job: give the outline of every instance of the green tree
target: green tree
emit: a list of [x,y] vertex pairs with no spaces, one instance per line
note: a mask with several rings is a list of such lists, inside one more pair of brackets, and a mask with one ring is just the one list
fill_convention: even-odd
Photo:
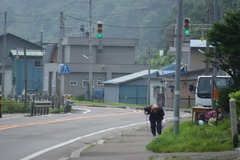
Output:
[[210,31],[208,31],[207,35],[210,45],[214,46],[214,50],[210,51],[205,54],[210,59],[210,63],[215,67],[224,71],[230,75],[233,79],[237,90],[240,89],[240,43],[239,45],[240,39],[240,12],[234,13],[232,13],[228,12],[224,17],[224,23],[214,23]]
[[[166,52],[162,55],[160,55],[159,51],[155,48],[151,48],[151,58],[150,63],[151,69],[161,69],[161,68],[173,63],[175,60],[175,54],[170,53],[166,53]],[[137,55],[136,58],[137,64],[148,64],[148,52],[150,51],[146,51],[149,49],[146,49],[145,53]]]

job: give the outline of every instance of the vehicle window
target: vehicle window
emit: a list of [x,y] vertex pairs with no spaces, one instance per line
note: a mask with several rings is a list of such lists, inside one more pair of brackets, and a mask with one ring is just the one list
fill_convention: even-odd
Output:
[[27,92],[30,94],[34,94],[34,91],[31,90]]
[[223,88],[225,88],[233,84],[233,82],[231,78],[227,78],[217,77],[217,78],[216,82],[217,86],[218,89]]
[[202,77],[204,78],[199,78],[197,92],[198,97],[203,98],[210,98],[211,96],[211,83],[210,79],[212,78],[208,77]]
[[[211,92],[212,86],[211,88],[212,81],[212,77],[200,77],[198,81],[197,92],[197,96],[203,98],[211,98]],[[217,89],[226,88],[233,84],[233,81],[231,77],[217,77],[216,80]]]

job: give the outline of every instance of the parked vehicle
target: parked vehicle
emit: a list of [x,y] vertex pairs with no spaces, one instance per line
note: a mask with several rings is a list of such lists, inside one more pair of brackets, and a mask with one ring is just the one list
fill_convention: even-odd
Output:
[[[33,100],[33,99],[36,95],[37,93],[35,89],[27,89],[27,99],[29,100]],[[25,100],[25,89],[23,89],[22,92],[22,99]]]
[[[196,86],[190,85],[189,90],[195,92],[195,106],[210,107],[211,107],[212,103],[213,88],[212,83],[212,76],[199,76],[197,80],[197,82]],[[216,88],[217,90],[222,88],[226,88],[233,84],[233,81],[231,77],[229,76],[216,76]]]

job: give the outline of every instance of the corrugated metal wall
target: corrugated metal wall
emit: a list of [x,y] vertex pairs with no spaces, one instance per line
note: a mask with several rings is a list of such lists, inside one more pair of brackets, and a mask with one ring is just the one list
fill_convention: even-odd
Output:
[[122,85],[120,86],[119,95],[119,101],[120,103],[137,104],[147,104],[147,86],[145,85]]

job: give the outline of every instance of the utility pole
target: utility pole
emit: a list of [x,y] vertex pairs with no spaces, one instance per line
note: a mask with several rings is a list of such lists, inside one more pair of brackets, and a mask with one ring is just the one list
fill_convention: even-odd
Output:
[[6,89],[4,87],[5,83],[5,68],[6,52],[6,38],[7,34],[6,31],[7,15],[7,11],[5,11],[4,14],[4,31],[3,42],[3,46],[2,61],[2,98],[4,98],[5,94],[4,90]]
[[214,0],[214,22],[217,22],[218,20],[218,0]]
[[[208,24],[212,25],[211,24],[211,0],[208,0]],[[209,57],[206,57],[206,64],[205,71],[205,75],[209,75],[209,60],[210,62]],[[206,52],[209,52],[210,49],[208,40],[206,38]]]
[[173,131],[175,135],[178,135],[179,133],[179,120],[180,102],[180,74],[181,56],[181,49],[182,41],[181,43],[182,35],[182,19],[183,21],[182,14],[183,0],[178,0],[178,9],[177,26],[176,43],[177,44],[176,49],[176,54],[175,79],[174,96],[174,129]]
[[219,20],[222,24],[223,21],[223,17],[222,19],[223,15],[223,0],[220,0],[220,11]]
[[40,37],[41,35],[40,40],[40,44],[42,48],[43,45],[43,30],[40,30]]
[[[64,23],[63,12],[61,12],[60,15],[60,31],[58,43],[58,66],[59,68],[59,64],[63,63],[62,52],[62,45],[64,30]],[[61,89],[61,75],[60,70],[57,77],[57,86],[56,90],[57,98],[56,96],[57,105],[56,103],[57,108],[60,108],[61,104],[61,94],[62,96]]]
[[150,63],[151,55],[150,51],[150,47],[149,45],[148,58],[148,83],[147,88],[148,86],[147,91],[147,104],[150,105]]
[[239,0],[236,0],[236,13],[239,9]]
[[24,97],[25,97],[24,102],[24,106],[26,109],[27,105],[27,66],[26,51],[26,47],[24,47],[24,78],[25,92]]
[[93,76],[92,72],[93,68],[93,56],[92,49],[93,51],[92,47],[93,49],[92,44],[92,30],[93,32],[92,27],[92,0],[90,0],[89,3],[89,101],[92,101],[93,100],[92,97],[93,80]]
[[[213,109],[216,110],[217,110],[216,105],[216,99],[214,99],[214,90],[217,89],[216,82],[217,72],[217,68],[215,67],[213,67],[212,82],[212,90],[211,94],[212,104],[211,104]],[[218,9],[218,5],[217,0],[214,0],[214,21],[215,23],[218,22],[218,15],[217,17]],[[214,51],[216,50],[214,47]]]

